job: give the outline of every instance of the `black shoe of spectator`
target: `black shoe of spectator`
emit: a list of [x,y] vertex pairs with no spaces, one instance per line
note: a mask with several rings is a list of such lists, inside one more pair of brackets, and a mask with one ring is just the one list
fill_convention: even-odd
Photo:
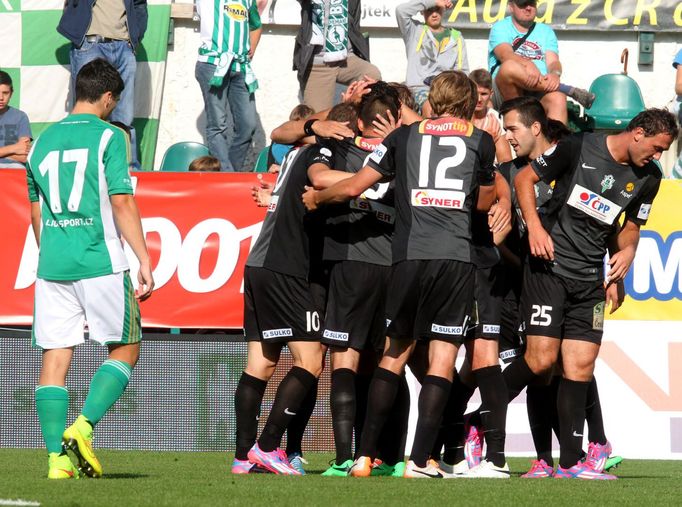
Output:
[[590,108],[596,98],[595,94],[590,92],[587,90],[575,87],[572,87],[568,95],[586,109]]

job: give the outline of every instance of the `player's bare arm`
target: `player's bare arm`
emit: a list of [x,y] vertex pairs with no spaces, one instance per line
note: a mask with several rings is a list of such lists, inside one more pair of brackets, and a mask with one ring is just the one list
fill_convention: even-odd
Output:
[[[284,144],[292,144],[313,136],[308,135],[305,130],[305,126],[306,122],[317,119],[314,117],[304,120],[289,120],[272,131],[270,139],[274,142]],[[318,119],[311,124],[310,129],[314,135],[326,138],[333,138],[339,140],[354,136],[354,132],[348,127],[348,122],[340,122]],[[326,110],[324,116],[326,118]]]
[[343,180],[324,190],[315,190],[308,187],[302,197],[303,202],[307,209],[311,211],[316,209],[323,204],[336,203],[341,203],[360,196],[363,192],[376,183],[380,182],[383,178],[382,174],[368,166],[365,166],[357,173],[348,178]]
[[640,226],[629,220],[626,220],[616,239],[617,247],[618,251],[611,255],[608,262],[610,268],[606,276],[608,285],[622,281],[625,277],[634,259],[639,239]]
[[[493,235],[495,243],[498,244],[502,242],[511,229],[511,190],[505,178],[497,172],[495,172],[495,180],[494,184],[497,202],[492,205],[488,213],[488,224]],[[502,237],[501,233],[506,230],[506,233]]]
[[116,222],[117,226],[126,242],[130,245],[140,264],[138,275],[138,287],[136,296],[141,302],[150,297],[154,286],[154,282],[151,269],[151,265],[142,228],[139,212],[133,196],[129,194],[117,194],[110,196],[113,215]]
[[536,208],[536,201],[534,185],[539,181],[539,177],[530,166],[527,166],[519,172],[514,181],[517,197],[521,208],[522,214],[527,226],[530,250],[531,255],[547,260],[554,260],[554,249],[552,240],[549,234],[543,227]]
[[31,202],[31,223],[34,235],[36,240],[36,245],[40,246],[41,217],[40,201]]
[[318,163],[314,163],[308,169],[308,177],[316,190],[320,190],[328,188],[339,182],[349,178],[353,176],[353,174],[345,171],[340,171],[331,169],[324,164]]

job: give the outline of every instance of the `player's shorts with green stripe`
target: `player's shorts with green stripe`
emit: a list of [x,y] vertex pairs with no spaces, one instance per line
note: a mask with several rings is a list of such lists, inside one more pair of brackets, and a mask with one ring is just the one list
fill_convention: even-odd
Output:
[[90,339],[98,342],[103,345],[138,343],[141,338],[140,311],[128,270],[118,273],[72,281],[50,281],[37,278],[35,288],[35,303],[33,333],[33,345],[43,349],[68,348],[84,342],[84,326],[87,321]]

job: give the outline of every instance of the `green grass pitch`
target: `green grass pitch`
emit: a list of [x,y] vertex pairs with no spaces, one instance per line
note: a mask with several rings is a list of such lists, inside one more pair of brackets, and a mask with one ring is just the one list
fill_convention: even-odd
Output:
[[304,477],[283,477],[263,474],[244,476],[233,476],[229,473],[227,453],[188,453],[127,451],[97,451],[104,468],[104,478],[61,481],[46,480],[47,464],[45,450],[0,449],[0,458],[4,464],[0,485],[0,505],[9,500],[21,499],[47,506],[87,506],[232,505],[249,506],[318,505],[329,507],[362,505],[373,506],[431,506],[435,507],[503,505],[646,505],[682,505],[682,461],[655,461],[627,460],[615,471],[621,480],[608,482],[541,480],[522,480],[517,477],[528,469],[529,459],[514,458],[509,461],[514,475],[511,480],[429,480],[390,478],[328,478],[319,476],[332,456],[327,454],[308,454],[308,475]]

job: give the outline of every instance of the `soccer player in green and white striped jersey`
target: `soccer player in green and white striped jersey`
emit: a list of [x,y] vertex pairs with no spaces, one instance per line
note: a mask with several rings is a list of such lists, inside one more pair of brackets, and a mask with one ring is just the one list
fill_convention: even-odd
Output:
[[[254,92],[259,85],[250,65],[262,32],[256,0],[196,0],[197,11],[201,19],[200,27],[201,43],[195,71],[195,76],[200,86],[205,105],[207,122],[206,129],[206,141],[211,154],[220,160],[222,171],[249,171],[244,162],[257,122]],[[233,121],[228,123],[229,111],[233,114]]]
[[[97,59],[83,66],[76,79],[76,103],[71,114],[45,131],[34,144],[27,161],[27,179],[33,229],[40,247],[35,296],[33,343],[43,351],[43,362],[35,395],[36,407],[48,453],[48,479],[78,478],[81,472],[94,477],[102,476],[102,467],[92,451],[92,428],[121,396],[139,356],[141,333],[138,301],[149,297],[154,285],[148,254],[129,173],[130,148],[122,130],[103,121],[115,107],[124,85],[116,69],[103,59]],[[68,397],[65,381],[75,345],[83,342],[85,320],[88,324],[90,338],[109,347],[109,357],[94,375],[81,414],[71,426],[66,428]],[[121,241],[121,234],[140,262],[137,295],[128,273],[129,269]],[[66,449],[73,450],[78,462],[76,469],[66,453]]]

